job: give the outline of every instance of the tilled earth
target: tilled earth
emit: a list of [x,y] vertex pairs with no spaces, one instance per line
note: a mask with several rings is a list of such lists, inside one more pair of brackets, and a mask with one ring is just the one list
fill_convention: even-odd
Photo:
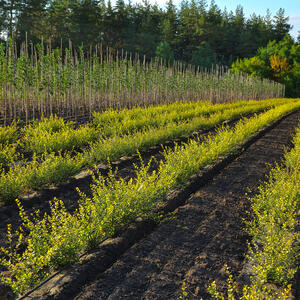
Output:
[[282,159],[285,148],[291,146],[291,135],[299,122],[300,111],[285,119],[277,126],[252,145],[239,157],[210,182],[205,186],[201,188],[187,200],[186,204],[178,208],[174,217],[164,221],[149,235],[133,246],[127,251],[108,269],[104,273],[96,274],[93,281],[79,289],[79,287],[74,288],[73,299],[179,299],[182,294],[182,285],[185,281],[189,295],[187,299],[208,299],[207,287],[214,279],[223,287],[226,279],[224,265],[228,263],[234,275],[238,275],[243,266],[244,256],[247,250],[247,235],[243,230],[242,218],[247,217],[246,212],[249,208],[249,203],[245,195],[250,189],[255,192],[259,183],[265,180],[271,164]]
[[[300,110],[284,119],[274,128],[253,144],[241,155],[204,186],[186,200],[186,204],[178,208],[173,216],[165,220],[154,229],[151,233],[131,247],[103,273],[94,273],[92,282],[84,282],[71,288],[68,292],[68,299],[179,299],[182,294],[182,283],[186,283],[189,299],[208,299],[207,286],[211,281],[216,280],[223,286],[225,282],[225,273],[224,264],[228,263],[234,275],[238,275],[243,266],[244,256],[247,249],[247,239],[249,238],[243,230],[244,225],[242,220],[246,215],[249,205],[245,194],[249,189],[255,192],[260,182],[264,181],[270,169],[270,165],[281,160],[285,148],[291,146],[291,137],[300,119]],[[34,206],[45,208],[45,203],[55,195],[64,200],[71,207],[75,197],[74,184],[84,191],[88,191],[88,187],[91,180],[87,178],[68,184],[66,189],[62,188],[48,192],[38,199]],[[4,225],[9,222],[17,223],[18,218],[13,206],[9,208],[2,208],[0,220],[0,244],[5,241]],[[121,164],[120,177],[133,177],[132,160]],[[157,149],[142,156],[147,161],[152,154],[158,161],[162,156]],[[31,201],[28,201],[28,211],[31,211]]]

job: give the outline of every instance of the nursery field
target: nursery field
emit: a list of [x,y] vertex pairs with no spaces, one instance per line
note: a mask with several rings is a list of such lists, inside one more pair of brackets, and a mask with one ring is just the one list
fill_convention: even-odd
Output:
[[0,49],[0,124],[7,125],[19,119],[28,124],[30,120],[48,116],[55,114],[67,120],[81,121],[91,119],[93,111],[102,111],[113,108],[131,108],[137,105],[145,106],[171,103],[182,99],[193,100],[208,100],[214,103],[226,103],[241,100],[275,98],[283,98],[285,87],[281,84],[270,80],[257,78],[243,73],[236,74],[222,66],[215,66],[210,69],[201,69],[179,62],[174,62],[170,65],[156,58],[148,62],[145,57],[125,52],[113,53],[110,48],[103,49],[102,45],[98,45],[88,51],[72,47],[72,42],[67,49],[52,49],[50,45],[45,44],[37,45],[29,45],[25,43],[17,47],[11,40],[5,45],[1,42]]
[[232,120],[251,113],[260,112],[272,107],[281,105],[288,101],[292,109],[299,106],[299,100],[273,99],[272,100],[240,102],[213,105],[206,102],[175,103],[168,105],[153,106],[146,108],[136,108],[129,110],[114,111],[110,110],[104,113],[94,113],[92,122],[75,127],[73,122],[65,121],[61,118],[53,117],[34,122],[19,130],[16,124],[0,127],[0,164],[1,168],[0,181],[0,203],[7,203],[22,194],[29,191],[43,188],[52,184],[57,184],[76,174],[83,168],[92,167],[96,164],[106,162],[108,158],[113,161],[125,155],[135,154],[137,150],[145,149],[184,135],[189,135],[198,130],[208,129],[227,121]]
[[[13,298],[33,288],[58,270],[62,270],[39,288],[26,295],[24,299],[118,299],[122,298],[139,299],[207,299],[226,289],[225,262],[229,265],[234,275],[239,275],[243,268],[247,251],[247,239],[260,240],[259,223],[249,224],[249,231],[245,233],[242,218],[246,218],[252,203],[245,194],[250,187],[252,196],[257,194],[259,184],[265,179],[271,165],[283,159],[285,151],[295,145],[296,153],[284,156],[290,171],[299,174],[298,138],[292,139],[300,120],[300,99],[285,99],[281,98],[220,104],[205,102],[182,102],[93,113],[91,120],[82,125],[53,116],[32,122],[25,126],[15,123],[0,127],[0,247],[0,265],[1,275],[0,297]],[[294,249],[295,238],[288,240],[290,246],[282,251],[291,254],[288,259],[282,259],[282,275],[273,272],[281,267],[274,266],[266,276],[276,286],[285,288],[293,279]],[[297,177],[295,177],[291,197],[290,213],[294,216],[297,194]],[[293,220],[289,218],[289,232],[282,232],[283,242],[285,236],[293,236]],[[210,293],[206,289],[215,280]]]

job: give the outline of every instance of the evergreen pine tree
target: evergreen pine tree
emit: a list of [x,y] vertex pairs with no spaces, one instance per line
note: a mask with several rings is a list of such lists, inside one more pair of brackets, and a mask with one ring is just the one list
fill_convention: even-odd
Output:
[[280,8],[276,14],[274,18],[274,32],[276,41],[278,41],[282,40],[287,33],[292,29],[292,25],[288,24],[289,17],[285,17],[285,10],[281,8]]
[[16,28],[19,41],[24,41],[27,35],[28,40],[36,44],[43,38],[46,39],[49,37],[50,31],[48,30],[49,26],[47,19],[46,6],[48,2],[47,0],[27,0],[22,3],[20,10],[20,14],[19,14]]
[[22,5],[24,1],[20,0],[4,0],[0,2],[1,6],[0,17],[2,20],[2,26],[0,25],[3,29],[2,29],[5,33],[6,37],[12,37],[16,32],[16,27],[19,14],[20,14]]

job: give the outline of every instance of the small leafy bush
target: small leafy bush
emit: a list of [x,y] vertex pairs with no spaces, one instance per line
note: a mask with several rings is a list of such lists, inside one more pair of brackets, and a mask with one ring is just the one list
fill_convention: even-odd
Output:
[[15,122],[12,125],[8,126],[0,126],[0,145],[6,145],[11,144],[16,142],[19,136],[18,135],[18,129]]

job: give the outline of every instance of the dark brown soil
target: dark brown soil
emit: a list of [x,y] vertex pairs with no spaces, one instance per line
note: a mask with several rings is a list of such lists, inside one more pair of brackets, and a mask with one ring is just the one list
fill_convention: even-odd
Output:
[[79,286],[73,287],[73,292],[69,291],[70,299],[179,299],[182,294],[181,288],[184,281],[187,285],[188,299],[208,299],[207,287],[209,283],[215,280],[223,286],[225,278],[224,264],[228,263],[234,275],[238,275],[243,266],[244,256],[247,250],[247,235],[243,230],[242,218],[246,216],[246,212],[249,208],[249,203],[245,195],[249,188],[255,192],[259,183],[266,179],[266,175],[270,169],[270,165],[281,160],[285,147],[290,147],[291,135],[299,122],[300,111],[285,119],[277,126],[252,145],[239,157],[222,171],[208,184],[200,189],[186,200],[186,204],[178,208],[175,215],[171,218],[164,220],[153,232],[129,249],[112,265],[105,272],[98,274],[93,274],[93,281],[80,288]]

